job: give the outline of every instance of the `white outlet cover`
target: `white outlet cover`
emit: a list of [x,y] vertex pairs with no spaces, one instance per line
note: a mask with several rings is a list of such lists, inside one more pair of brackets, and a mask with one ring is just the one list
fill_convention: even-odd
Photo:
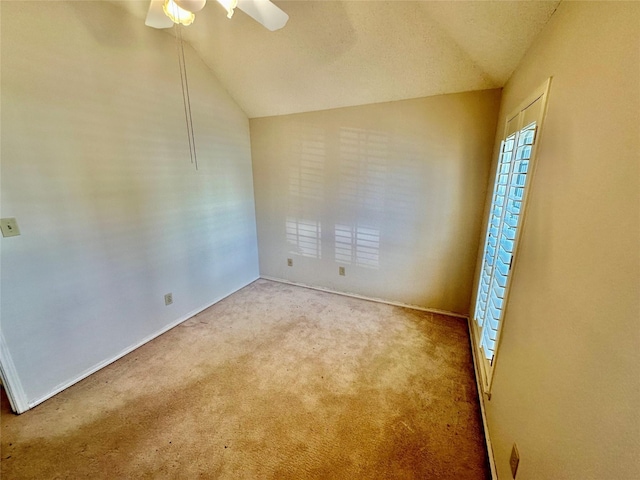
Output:
[[0,228],[2,232],[3,237],[9,237],[16,236],[20,235],[20,231],[17,222],[15,218],[2,218],[0,221]]

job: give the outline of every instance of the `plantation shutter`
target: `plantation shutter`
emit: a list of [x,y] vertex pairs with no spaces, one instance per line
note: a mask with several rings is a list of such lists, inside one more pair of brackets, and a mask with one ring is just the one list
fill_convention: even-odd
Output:
[[542,112],[543,98],[539,97],[527,107],[506,122],[504,139],[501,143],[492,199],[491,202],[474,316],[479,332],[479,347],[491,367],[495,358],[496,348],[506,302],[511,270],[513,263],[527,185],[532,150],[536,137],[538,119]]

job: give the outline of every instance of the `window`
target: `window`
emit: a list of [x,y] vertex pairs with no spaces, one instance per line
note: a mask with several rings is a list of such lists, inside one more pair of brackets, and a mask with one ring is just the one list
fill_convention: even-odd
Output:
[[508,300],[508,294],[519,237],[522,227],[527,195],[531,183],[532,163],[534,159],[534,148],[544,112],[550,79],[511,115],[507,117],[504,135],[499,152],[496,173],[489,211],[479,280],[473,318],[473,334],[478,354],[482,379],[485,392],[489,392],[498,348],[501,329],[503,323]]

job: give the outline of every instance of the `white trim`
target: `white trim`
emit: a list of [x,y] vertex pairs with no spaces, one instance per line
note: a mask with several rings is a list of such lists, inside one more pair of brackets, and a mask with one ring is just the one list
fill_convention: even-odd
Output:
[[[507,278],[507,282],[505,286],[505,301],[501,319],[498,329],[494,352],[493,363],[489,367],[486,392],[490,395],[492,386],[501,342],[504,323],[508,310],[512,281],[515,276],[519,255],[517,255],[521,237],[525,228],[529,202],[529,197],[535,177],[538,161],[537,154],[541,139],[544,121],[546,117],[548,102],[548,96],[552,78],[550,77],[517,107],[522,112],[539,99],[542,101],[541,110],[539,119],[536,123],[536,134],[530,157],[530,171],[528,175],[529,178],[525,187],[522,202],[522,211],[520,215],[520,224],[516,232],[512,257],[511,271]],[[527,126],[520,124],[519,130]]]
[[[552,78],[551,76],[529,95],[506,117],[502,140],[508,136],[507,128],[509,120],[518,116],[540,98],[542,102],[542,108],[539,119],[536,123],[536,134],[530,157],[530,170],[527,175],[528,179],[525,187],[519,224],[516,234],[512,256],[512,264],[505,288],[504,304],[498,328],[494,351],[493,361],[490,365],[484,356],[477,361],[480,365],[481,379],[484,393],[490,396],[502,335],[502,330],[507,314],[509,302],[510,287],[516,272],[518,258],[517,254],[520,240],[526,224],[526,216],[529,196],[535,175],[537,164],[537,154],[543,130],[543,126],[548,106],[548,99]],[[476,317],[477,297],[479,292],[480,284],[479,282],[473,306],[473,313],[469,316],[473,321],[472,327],[474,334],[474,338],[478,336]],[[489,213],[485,217],[485,228],[488,232],[488,225],[491,209],[491,203],[489,203]],[[518,124],[517,133],[527,125]],[[480,349],[479,343],[476,345],[474,339],[474,352]],[[499,156],[497,165],[494,171],[496,176],[499,163]],[[486,243],[481,244],[483,249]]]
[[2,382],[10,402],[12,410],[19,414],[23,413],[29,409],[27,399],[21,382],[18,375],[13,361],[3,335],[0,330],[0,374],[2,378]]
[[85,371],[75,378],[58,386],[51,392],[42,397],[28,402],[28,408],[32,408],[45,401],[78,382],[116,361],[140,347],[163,334],[187,320],[249,285],[261,277],[255,277],[253,280],[231,292],[222,296],[210,303],[202,307],[196,309],[145,338],[139,342],[121,351],[112,358],[99,363],[93,367]]
[[468,321],[469,336],[474,370],[474,374],[476,381],[479,404],[480,404],[481,415],[487,452],[492,480],[498,480],[497,471],[493,452],[493,448],[490,436],[488,423],[486,415],[485,402],[485,394],[482,382],[482,378],[477,358],[476,338],[473,327],[474,319],[470,317]]
[[470,318],[466,315],[438,309],[423,307],[415,305],[392,301],[346,292],[335,290],[328,288],[310,285],[291,281],[275,277],[261,275],[260,278],[281,283],[292,285],[344,296],[385,304],[427,312],[455,317],[468,320]]

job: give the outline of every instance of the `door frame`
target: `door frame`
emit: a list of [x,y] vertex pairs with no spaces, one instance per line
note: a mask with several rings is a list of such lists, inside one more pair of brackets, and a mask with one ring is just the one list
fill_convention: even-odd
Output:
[[0,377],[12,409],[15,413],[20,414],[30,409],[28,402],[12,358],[8,349],[4,336],[0,329]]

